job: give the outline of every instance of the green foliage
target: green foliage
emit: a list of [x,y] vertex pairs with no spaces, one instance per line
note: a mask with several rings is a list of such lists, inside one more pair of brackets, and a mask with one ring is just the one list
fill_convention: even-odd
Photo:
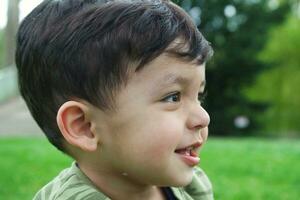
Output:
[[[268,0],[253,1],[233,0],[235,1],[219,0],[210,0],[212,1],[196,0],[192,1],[188,0],[181,0],[176,2],[178,3],[192,14],[195,7],[201,8],[201,22],[199,27],[205,36],[212,44],[215,51],[215,55],[212,61],[208,63],[207,70],[207,83],[208,95],[205,106],[211,116],[210,130],[213,135],[229,135],[252,134],[254,129],[259,128],[257,117],[267,107],[261,102],[252,102],[242,91],[242,89],[252,84],[256,76],[263,71],[266,67],[263,62],[257,59],[257,55],[263,48],[267,39],[268,30],[275,25],[282,22],[286,13],[290,11],[288,4],[281,3],[277,8],[271,9],[268,5]],[[236,128],[233,122],[236,117],[241,115],[250,118],[250,126],[242,130]]]
[[[201,153],[201,166],[208,174],[213,184],[215,196],[215,199],[229,200],[236,199],[259,200],[292,200],[297,199],[300,195],[299,185],[300,181],[299,171],[300,165],[299,157],[300,155],[300,142],[288,140],[236,139],[222,139],[210,138]],[[70,166],[71,160],[52,147],[49,142],[44,139],[38,138],[0,138],[0,155],[2,161],[0,167],[0,193],[1,199],[17,200],[22,199],[32,199],[33,195],[45,184],[55,176],[63,169]]]
[[265,125],[265,129],[272,134],[279,134],[292,135],[299,134],[300,130],[300,125],[299,121],[300,117],[300,95],[298,88],[300,84],[300,58],[299,54],[300,50],[300,19],[291,15],[283,26],[275,28],[271,31],[267,45],[260,55],[260,59],[272,66],[276,66],[270,70],[265,72],[259,76],[255,85],[245,92],[254,100],[264,101],[273,105],[259,118]]
[[293,15],[292,15],[287,18],[284,24],[278,27],[274,27],[270,32],[270,36],[266,46],[264,50],[260,56],[262,60],[271,63],[276,63],[283,66],[300,67],[300,59],[299,55],[300,45],[300,39],[299,35],[300,31],[300,19]]

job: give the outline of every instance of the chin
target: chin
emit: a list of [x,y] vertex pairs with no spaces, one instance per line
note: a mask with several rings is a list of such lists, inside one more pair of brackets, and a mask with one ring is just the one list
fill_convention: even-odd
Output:
[[188,185],[192,182],[193,176],[193,170],[190,170],[192,171],[188,173],[186,172],[179,175],[181,176],[177,176],[176,179],[174,179],[172,184],[169,186],[176,187],[184,187]]

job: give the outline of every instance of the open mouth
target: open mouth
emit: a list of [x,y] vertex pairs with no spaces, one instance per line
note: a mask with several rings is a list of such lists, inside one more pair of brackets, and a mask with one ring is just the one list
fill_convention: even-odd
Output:
[[199,164],[200,160],[200,158],[198,156],[197,150],[201,145],[201,143],[197,143],[192,145],[191,145],[185,148],[176,149],[175,152],[175,153],[179,155],[182,160],[189,166],[194,166]]
[[175,153],[183,155],[197,157],[197,152],[195,148],[193,147],[187,147],[189,148],[179,149],[175,150]]

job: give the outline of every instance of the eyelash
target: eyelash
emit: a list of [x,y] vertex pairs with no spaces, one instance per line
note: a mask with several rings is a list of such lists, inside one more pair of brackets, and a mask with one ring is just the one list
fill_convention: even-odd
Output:
[[[181,93],[179,92],[176,92],[172,93],[163,98],[162,101],[165,102],[171,103],[178,102],[181,100]],[[203,103],[207,95],[207,91],[203,91],[205,92],[199,92],[198,95],[198,101],[201,103]],[[173,97],[177,98],[175,100],[170,98],[174,98]]]
[[[179,92],[174,92],[168,95],[162,99],[163,102],[174,103],[175,102],[179,102],[181,98],[181,93]],[[174,101],[171,100],[170,102],[170,98],[173,98],[171,97],[175,97],[178,99]]]
[[202,103],[204,102],[206,97],[207,97],[207,91],[203,91],[205,92],[199,92],[198,95],[198,100],[201,104]]

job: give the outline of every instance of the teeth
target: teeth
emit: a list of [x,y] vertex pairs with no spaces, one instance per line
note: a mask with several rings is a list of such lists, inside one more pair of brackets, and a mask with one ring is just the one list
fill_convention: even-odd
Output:
[[189,156],[193,155],[193,151],[195,148],[191,146],[192,147],[188,147],[184,149],[178,150],[177,153],[181,153],[181,154]]
[[191,155],[193,148],[194,147],[188,147],[186,150],[185,154],[187,155]]

